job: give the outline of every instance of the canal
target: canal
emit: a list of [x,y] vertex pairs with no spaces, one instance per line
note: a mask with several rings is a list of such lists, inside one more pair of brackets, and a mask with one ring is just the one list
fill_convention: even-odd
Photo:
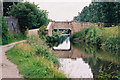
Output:
[[55,47],[56,46],[52,47],[52,48],[55,54],[58,58],[60,65],[59,69],[69,78],[108,78],[112,77],[116,78],[116,77],[120,76],[120,54],[117,53],[119,52],[112,52],[103,50],[94,46],[87,45],[78,43],[77,44],[73,44],[70,42],[70,38],[68,36],[62,43]]

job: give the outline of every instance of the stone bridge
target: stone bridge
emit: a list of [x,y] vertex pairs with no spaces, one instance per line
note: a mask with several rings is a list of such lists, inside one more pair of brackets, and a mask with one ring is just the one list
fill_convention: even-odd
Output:
[[48,35],[51,36],[52,36],[52,31],[55,29],[61,29],[65,30],[63,29],[71,30],[71,34],[73,34],[75,32],[81,31],[82,29],[96,25],[96,27],[102,27],[103,26],[102,23],[94,23],[82,22],[72,21],[62,22],[50,21],[46,29]]

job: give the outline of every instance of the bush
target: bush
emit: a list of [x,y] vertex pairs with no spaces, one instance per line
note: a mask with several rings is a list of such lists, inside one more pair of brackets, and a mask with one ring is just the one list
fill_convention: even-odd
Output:
[[51,36],[46,36],[46,39],[48,43],[57,42],[61,39],[60,38],[59,35],[55,35]]
[[77,43],[77,41],[80,42],[84,42],[90,44],[96,45],[100,45],[101,43],[101,38],[100,34],[99,36],[96,34],[98,30],[97,27],[93,27],[95,26],[91,27],[90,27],[82,30],[82,31],[75,33],[71,36],[71,41],[74,41],[75,38]]
[[3,16],[2,19],[2,26],[0,26],[2,30],[2,44],[7,44],[8,42],[9,35],[8,30],[8,26],[5,21]]
[[26,36],[21,33],[19,33],[9,32],[8,43],[9,43],[17,41],[24,40],[26,39]]
[[38,33],[38,34],[40,38],[44,38],[46,34],[45,32],[46,26],[45,27],[44,25],[40,27]]
[[[9,60],[15,63],[16,65],[17,63],[17,66],[20,72],[20,74],[22,74],[24,78],[35,78],[35,80],[38,78],[38,79],[41,78],[65,78],[65,75],[58,71],[58,65],[57,67],[56,63],[54,63],[53,59],[56,60],[57,60],[52,54],[53,53],[48,52],[51,54],[45,54],[46,52],[45,53],[43,49],[44,49],[46,48],[40,49],[39,50],[41,51],[39,51],[36,49],[40,46],[36,47],[34,47],[35,42],[36,43],[34,39],[35,39],[35,36],[33,40],[32,37],[31,39],[28,40],[31,40],[32,39],[32,41],[29,41],[33,43],[29,44],[27,43],[22,43],[18,44],[8,51],[7,50],[7,54],[6,54]],[[36,51],[41,54],[42,52],[42,55],[35,54]],[[47,55],[52,55],[53,56],[49,56],[47,57],[46,57]],[[40,42],[39,45],[42,45]],[[37,39],[39,39],[38,37]],[[32,45],[30,45],[32,44],[34,44]]]
[[0,45],[2,45],[9,44],[9,43],[21,40],[26,39],[26,36],[21,33],[17,33],[11,32],[8,31],[8,26],[5,21],[4,18],[5,17],[0,16],[1,21],[2,20],[0,24],[0,28],[2,33],[0,34],[1,38],[0,36],[1,40],[0,43],[1,41]]
[[21,32],[24,34],[27,28],[30,29],[38,28],[43,25],[47,25],[49,21],[47,17],[47,12],[45,10],[41,10],[37,7],[39,6],[34,4],[34,3],[25,2],[23,3],[21,2],[16,5],[16,4],[13,5],[9,12],[9,15],[13,16],[17,18],[18,18],[18,20],[20,27]]
[[[74,42],[80,43],[78,42],[84,42],[88,44],[95,45],[99,47],[103,47],[107,49],[114,50],[120,50],[120,46],[119,43],[120,45],[119,31],[118,33],[119,26],[114,27],[102,28],[98,28],[93,26],[93,27],[86,28],[79,32],[75,33],[71,36],[71,42],[75,43]],[[113,36],[115,37],[112,37]]]
[[112,37],[108,37],[106,40],[104,45],[102,46],[105,48],[113,50],[117,50],[120,49],[120,41],[118,37],[116,37],[110,36]]
[[16,64],[17,64],[18,69],[19,67],[20,74],[22,74],[24,78],[35,78],[35,80],[40,78],[66,78],[65,75],[60,72],[59,73],[58,66],[58,61],[56,57],[51,51],[48,47],[43,40],[42,40],[37,36],[32,36],[34,35],[30,36],[27,40],[27,42],[21,43],[18,44],[13,47],[13,48],[6,52],[8,54],[6,54],[9,60],[10,60]]
[[58,46],[60,42],[60,38],[59,35],[55,34],[57,35],[49,36],[47,34],[46,39],[47,44],[48,42],[49,47]]

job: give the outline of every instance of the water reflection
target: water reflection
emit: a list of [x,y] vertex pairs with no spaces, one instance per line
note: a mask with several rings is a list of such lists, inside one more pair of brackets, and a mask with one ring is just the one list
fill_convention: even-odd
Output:
[[103,80],[106,78],[106,80],[108,80],[108,78],[117,78],[116,80],[120,79],[120,55],[117,51],[117,54],[116,52],[112,52],[106,51],[99,49],[98,48],[94,46],[90,46],[86,45],[86,47],[84,44],[84,46],[81,44],[75,44],[73,45],[75,49],[76,48],[82,51],[87,54],[93,56],[89,58],[83,58],[84,61],[89,64],[91,68],[93,73],[93,77],[96,78],[103,78]]
[[78,58],[74,60],[74,59],[67,58],[69,59],[63,58],[59,58],[59,62],[61,63],[60,70],[62,70],[65,75],[70,78],[93,78],[93,75],[89,66],[88,63],[85,63],[82,58]]
[[53,47],[54,50],[70,50],[70,41],[68,36],[67,39],[63,40],[65,41],[61,43],[63,44],[59,44],[57,47]]
[[89,63],[85,63],[82,58],[85,57],[92,57],[90,56],[85,54],[79,50],[74,48],[70,45],[70,43],[69,36],[64,42],[56,47],[53,47],[56,56],[57,56],[60,63],[60,70],[62,70],[65,75],[70,78],[93,78],[93,73],[92,75],[91,69],[88,64]]
[[[68,46],[72,46],[69,48],[71,49],[66,51],[64,50],[64,51],[58,48],[57,47],[57,51],[54,51],[56,56],[57,56],[61,65],[60,67],[60,71],[61,69],[65,75],[66,74],[67,77],[74,78],[93,78],[91,77],[98,78],[120,78],[120,54],[115,52],[116,53],[107,51],[97,48],[98,47],[82,44],[73,44],[71,45]],[[63,47],[61,48],[65,49],[69,47],[66,47],[67,45],[63,45],[65,46],[65,48]],[[68,38],[63,42],[66,42],[67,44],[68,40],[67,42],[65,41],[69,39]]]

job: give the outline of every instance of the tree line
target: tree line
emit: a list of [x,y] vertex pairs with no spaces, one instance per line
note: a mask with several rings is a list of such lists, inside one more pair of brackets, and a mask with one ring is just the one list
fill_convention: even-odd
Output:
[[76,20],[80,22],[84,22],[99,23],[104,23],[104,26],[108,26],[117,25],[120,23],[120,3],[118,2],[92,2],[89,6],[85,6],[81,12],[81,14],[80,12],[77,17],[76,15],[74,18],[74,20]]
[[47,26],[45,25],[47,25],[49,21],[48,16],[48,12],[46,10],[42,10],[38,7],[39,6],[34,4],[34,3],[25,2],[22,2],[18,3],[4,3],[4,13],[5,11],[4,15],[9,16],[13,16],[17,18],[20,26],[20,31],[24,34],[27,29],[33,29],[41,27],[43,25]]
[[18,26],[21,32],[19,34],[19,32],[17,33],[11,32],[8,30],[8,26],[3,16],[0,15],[0,29],[2,29],[0,36],[3,36],[1,37],[0,38],[0,45],[4,45],[9,43],[21,40],[26,39],[26,38],[28,34],[28,29],[32,29],[39,28],[43,25],[47,26],[45,25],[47,25],[49,21],[48,16],[48,12],[46,10],[42,10],[38,7],[39,6],[34,4],[34,3],[25,2],[15,3],[8,2],[4,2],[3,5],[4,5],[3,9],[4,7],[4,16],[13,16],[18,19],[19,26]]

